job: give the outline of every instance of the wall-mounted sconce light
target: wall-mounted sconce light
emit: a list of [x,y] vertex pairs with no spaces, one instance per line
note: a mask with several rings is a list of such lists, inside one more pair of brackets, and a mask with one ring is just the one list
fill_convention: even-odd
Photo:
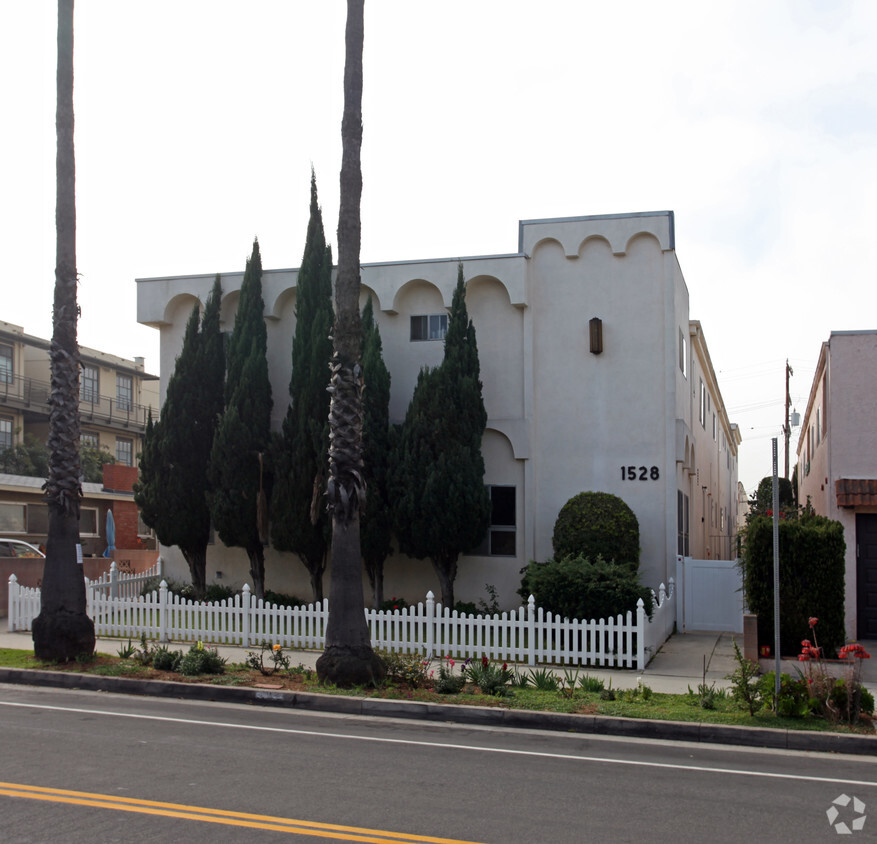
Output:
[[594,316],[589,322],[590,352],[593,354],[598,355],[602,353],[603,347],[602,320]]

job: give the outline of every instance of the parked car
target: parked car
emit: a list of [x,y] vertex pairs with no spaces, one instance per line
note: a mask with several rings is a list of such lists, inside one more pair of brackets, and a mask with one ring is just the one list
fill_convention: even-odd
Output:
[[0,538],[0,557],[37,558],[44,558],[46,555],[35,546],[25,541],[16,539],[4,538]]

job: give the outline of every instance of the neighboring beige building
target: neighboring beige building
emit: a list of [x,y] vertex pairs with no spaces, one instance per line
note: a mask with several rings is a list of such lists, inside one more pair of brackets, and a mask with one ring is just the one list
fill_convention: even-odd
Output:
[[877,331],[834,331],[822,346],[802,425],[797,451],[797,469],[799,504],[810,503],[817,513],[839,521],[844,525],[846,545],[846,596],[845,615],[848,639],[877,639]]
[[[582,490],[608,491],[625,499],[640,520],[643,581],[656,588],[675,574],[676,553],[724,559],[732,555],[736,528],[738,427],[728,420],[701,325],[689,319],[688,291],[676,257],[673,212],[661,212],[521,221],[518,248],[514,254],[370,264],[362,266],[362,303],[371,294],[392,379],[391,420],[402,422],[420,369],[442,362],[444,333],[460,260],[464,265],[468,311],[476,329],[488,422],[482,445],[495,519],[482,549],[461,559],[455,592],[464,601],[485,597],[484,584],[496,586],[502,606],[516,605],[522,566],[551,556],[553,523],[565,501]],[[206,301],[215,275],[138,279],[138,321],[161,331],[161,389],[164,394],[193,304]],[[269,364],[274,400],[273,425],[279,427],[287,408],[292,338],[295,330],[296,270],[265,270],[263,280]],[[419,601],[436,583],[429,563],[396,556],[386,566],[385,593]],[[266,580],[270,589],[309,596],[306,572],[295,557],[266,549]],[[243,583],[247,570],[244,551],[215,546],[208,556],[208,579],[221,570],[225,582]],[[224,330],[231,330],[243,272],[222,274]],[[185,565],[175,549],[167,549],[167,563],[184,577]]]
[[[128,360],[80,346],[81,365],[80,408],[81,440],[94,447],[106,450],[121,465],[136,467],[144,438],[148,413],[158,416],[158,377],[145,373],[143,359]],[[25,334],[20,326],[0,321],[0,451],[23,442],[28,434],[43,442],[49,438],[50,341]],[[22,479],[12,475],[3,475],[0,484],[0,534],[20,537],[38,543],[45,542],[47,521],[39,490],[44,479]],[[104,550],[101,520],[107,508],[98,503],[100,499],[112,500],[115,495],[98,484],[87,484],[85,500],[80,523],[85,554]]]

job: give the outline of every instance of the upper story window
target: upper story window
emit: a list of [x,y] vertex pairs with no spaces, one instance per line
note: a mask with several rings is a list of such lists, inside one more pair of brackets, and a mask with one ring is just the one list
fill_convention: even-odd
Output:
[[707,405],[707,395],[705,385],[702,379],[699,380],[699,421],[704,428],[706,427]]
[[116,375],[116,400],[118,408],[124,410],[131,410],[133,407],[133,380],[132,376],[118,373]]
[[448,322],[448,314],[435,314],[433,315],[424,315],[412,316],[410,319],[410,341],[444,340],[447,332]]
[[491,522],[487,536],[481,546],[474,553],[483,555],[498,556],[516,556],[516,487],[512,486],[488,485],[491,502]]
[[93,449],[100,449],[99,436],[96,432],[86,431],[81,431],[80,436],[80,446]]
[[82,366],[80,397],[82,401],[93,403],[98,402],[99,392],[99,369],[95,366],[86,364]]
[[13,346],[5,344],[0,344],[0,383],[4,383],[9,384],[13,383],[14,378],[13,357]]
[[717,418],[715,412],[712,415],[712,432],[713,440],[717,442]]
[[13,446],[13,421],[12,417],[0,416],[0,452],[5,451]]
[[124,465],[129,466],[133,466],[133,440],[125,438],[117,438],[116,443],[116,461]]
[[683,376],[687,378],[687,344],[685,336],[681,328],[679,329],[679,366]]

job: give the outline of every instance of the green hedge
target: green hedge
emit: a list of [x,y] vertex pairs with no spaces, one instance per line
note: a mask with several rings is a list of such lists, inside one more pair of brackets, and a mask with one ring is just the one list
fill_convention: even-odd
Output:
[[653,610],[653,599],[650,589],[640,584],[637,573],[599,557],[592,561],[581,556],[546,561],[542,563],[532,562],[523,570],[524,575],[519,593],[525,602],[533,595],[537,606],[565,618],[582,620],[607,619],[636,609],[638,599],[643,598],[646,612],[651,618]]
[[555,559],[571,556],[580,556],[595,560],[599,556],[605,560],[628,566],[634,571],[638,570],[640,555],[639,524],[635,514],[621,498],[605,492],[582,492],[568,500],[557,517],[552,538]]
[[[805,514],[799,518],[783,519],[779,525],[780,581],[780,621],[781,653],[784,657],[799,654],[801,641],[812,637],[808,622],[810,617],[817,617],[816,637],[826,657],[833,657],[845,641],[844,616],[844,578],[846,546],[841,523],[821,516]],[[758,615],[759,645],[774,645],[773,537],[772,517],[758,516],[747,525],[743,561],[744,590],[749,610]]]

